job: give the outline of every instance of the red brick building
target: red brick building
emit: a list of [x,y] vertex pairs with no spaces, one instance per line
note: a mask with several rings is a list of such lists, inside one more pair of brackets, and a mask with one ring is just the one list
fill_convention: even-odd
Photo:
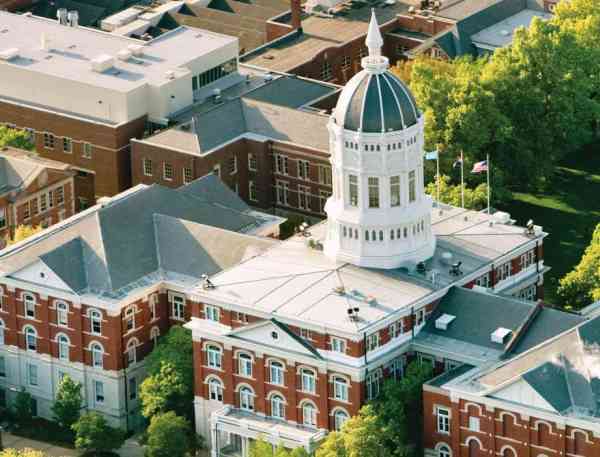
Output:
[[38,226],[47,227],[68,218],[81,209],[83,204],[94,203],[93,186],[80,177],[66,164],[41,158],[27,151],[9,148],[4,148],[0,153],[0,238],[5,239],[13,235],[16,227],[22,225]]
[[[34,397],[36,415],[52,418],[51,407],[59,380],[66,374],[82,384],[83,407],[103,413],[112,424],[132,430],[139,424],[138,386],[145,376],[143,359],[170,326],[184,324],[191,315],[191,301],[179,300],[179,291],[197,283],[203,274],[214,272],[240,261],[249,249],[261,250],[270,245],[269,236],[276,236],[281,219],[253,211],[217,180],[210,176],[177,190],[154,186],[140,186],[80,213],[29,238],[21,244],[4,250],[0,255],[1,274],[0,281],[0,406],[5,407],[13,402],[16,391],[23,387]],[[218,250],[218,246],[236,246],[231,248]],[[236,234],[241,231],[254,236]]]

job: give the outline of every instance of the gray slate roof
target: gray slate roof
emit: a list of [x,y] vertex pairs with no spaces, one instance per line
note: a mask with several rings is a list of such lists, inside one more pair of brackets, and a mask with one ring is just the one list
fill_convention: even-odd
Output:
[[[208,175],[181,189],[172,189],[154,185],[113,200],[96,211],[83,217],[75,218],[72,223],[53,230],[15,250],[5,250],[0,256],[0,270],[9,275],[30,264],[39,258],[76,292],[89,292],[112,297],[121,296],[132,284],[153,273],[171,272],[197,278],[204,273],[210,274],[220,270],[225,264],[230,265],[234,258],[239,260],[252,243],[236,240],[240,248],[232,249],[231,242],[216,234],[206,235],[206,225],[233,232],[246,232],[267,222],[253,211],[214,175]],[[254,244],[263,245],[263,241],[250,236]],[[218,250],[225,247],[223,254]]]
[[0,194],[20,190],[28,185],[47,168],[63,169],[65,170],[69,167],[64,164],[40,158],[27,151],[18,149],[7,148],[4,150],[0,151]]

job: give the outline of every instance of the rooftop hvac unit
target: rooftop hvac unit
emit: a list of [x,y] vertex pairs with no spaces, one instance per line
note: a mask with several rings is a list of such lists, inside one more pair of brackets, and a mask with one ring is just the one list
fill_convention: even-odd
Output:
[[130,44],[127,48],[133,55],[134,56],[139,57],[143,55],[144,51],[144,46],[136,44]]
[[502,224],[508,224],[510,221],[510,214],[506,212],[500,211],[498,211],[494,213],[492,217],[493,217],[494,222]]
[[441,330],[447,330],[448,327],[453,320],[455,320],[456,316],[448,314],[444,314],[435,320],[435,328]]
[[78,11],[74,10],[67,12],[67,21],[69,26],[72,27],[77,27],[79,18]]
[[66,8],[59,8],[57,11],[57,19],[60,25],[67,25],[68,23],[68,12]]
[[11,48],[0,51],[0,60],[7,61],[11,60],[12,59],[18,57],[19,53],[19,49],[17,48]]
[[122,61],[126,61],[130,59],[132,55],[132,53],[131,51],[127,49],[123,49],[117,53],[117,58]]
[[506,343],[505,342],[508,337],[512,332],[511,330],[503,327],[498,327],[491,335],[491,341],[495,343],[502,344]]
[[109,55],[103,54],[91,60],[92,70],[96,72],[101,73],[109,69],[114,66],[114,58]]

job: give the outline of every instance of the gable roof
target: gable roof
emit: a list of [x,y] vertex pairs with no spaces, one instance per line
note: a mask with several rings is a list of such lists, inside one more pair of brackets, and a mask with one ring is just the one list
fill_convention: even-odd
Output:
[[[217,235],[207,236],[206,230],[197,228],[197,224],[207,225],[234,232],[247,232],[273,221],[267,216],[252,210],[216,177],[207,176],[182,189],[172,189],[155,185],[149,187],[139,186],[82,215],[77,216],[45,231],[25,242],[0,252],[0,272],[9,275],[41,258],[61,279],[76,291],[85,291],[115,298],[126,293],[126,288],[152,273],[171,272],[198,278],[202,273],[218,271],[224,264],[231,265],[209,248],[201,244],[223,242]],[[263,245],[262,240],[251,237],[247,244]],[[229,258],[239,258],[239,250],[230,249]],[[182,269],[181,263],[187,257],[188,269]]]

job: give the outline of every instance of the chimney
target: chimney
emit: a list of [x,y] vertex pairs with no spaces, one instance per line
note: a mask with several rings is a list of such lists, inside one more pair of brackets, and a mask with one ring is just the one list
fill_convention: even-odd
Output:
[[290,0],[291,6],[291,25],[294,30],[301,30],[301,0]]

